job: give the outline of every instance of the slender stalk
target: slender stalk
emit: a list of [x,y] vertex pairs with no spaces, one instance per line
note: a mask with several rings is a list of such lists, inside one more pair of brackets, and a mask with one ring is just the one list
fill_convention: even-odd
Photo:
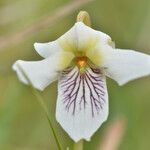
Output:
[[72,149],[77,150],[83,150],[83,145],[84,141],[82,140],[78,141],[80,142],[74,143],[74,148]]
[[48,110],[44,102],[43,103],[43,99],[42,96],[37,92],[39,91],[35,90],[36,89],[32,87],[33,94],[35,95],[38,101],[43,109],[47,119],[50,127],[52,131],[54,137],[58,148],[58,150],[62,150],[61,145],[58,139],[52,124],[51,121],[51,119],[50,119]]
[[26,74],[22,68],[18,65],[18,69],[19,68],[21,72],[24,76],[28,82],[30,86],[33,93],[36,97],[44,112],[48,121],[50,128],[51,129],[56,143],[58,148],[58,150],[62,150],[61,145],[59,141],[55,131],[51,122],[51,120],[48,109],[47,108],[42,97],[39,93],[33,86],[32,82],[31,81]]

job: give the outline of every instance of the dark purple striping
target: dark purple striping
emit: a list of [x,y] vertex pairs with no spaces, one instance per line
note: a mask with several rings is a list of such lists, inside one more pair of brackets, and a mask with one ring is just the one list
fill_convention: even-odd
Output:
[[[79,68],[75,67],[69,67],[63,71],[61,75],[60,82],[60,87],[62,92],[63,98],[63,102],[67,111],[72,113],[72,115],[75,115],[77,108],[80,110],[82,109],[86,109],[87,104],[88,105],[91,105],[91,114],[93,118],[97,112],[98,115],[103,108],[104,103],[105,105],[105,88],[104,84],[103,76],[100,69],[97,69],[88,67],[84,73],[80,73],[80,72]],[[86,94],[87,90],[88,92],[89,97],[88,99]],[[90,101],[89,103],[88,100],[89,99]]]

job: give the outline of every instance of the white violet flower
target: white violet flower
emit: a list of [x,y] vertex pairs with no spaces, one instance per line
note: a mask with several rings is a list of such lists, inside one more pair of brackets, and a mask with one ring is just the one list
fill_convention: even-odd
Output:
[[34,46],[37,53],[41,55],[44,59],[40,61],[25,61],[19,60],[13,65],[13,69],[16,71],[19,78],[24,84],[29,84],[27,80],[19,68],[21,67],[28,77],[32,83],[34,87],[42,91],[50,84],[54,81],[58,79],[58,94],[56,110],[56,119],[73,140],[76,142],[82,139],[89,141],[91,137],[107,118],[108,116],[108,94],[106,84],[106,76],[107,76],[113,79],[120,85],[122,85],[132,80],[143,76],[150,75],[150,56],[142,53],[131,50],[124,50],[115,48],[113,43],[108,35],[102,32],[94,30],[86,25],[82,22],[77,22],[69,31],[56,40],[48,43],[35,43]]

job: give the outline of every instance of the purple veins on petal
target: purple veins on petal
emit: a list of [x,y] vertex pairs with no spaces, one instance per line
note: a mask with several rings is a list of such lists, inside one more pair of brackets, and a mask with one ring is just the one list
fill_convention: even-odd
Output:
[[62,72],[60,79],[60,85],[62,93],[63,99],[63,103],[65,108],[68,113],[72,113],[72,115],[75,115],[75,113],[81,111],[82,109],[86,109],[86,105],[87,106],[91,108],[91,114],[93,118],[95,114],[95,113],[99,113],[103,108],[103,106],[105,102],[105,92],[104,87],[103,74],[102,74],[100,69],[98,69],[87,67],[84,73],[81,73],[79,68],[75,66],[76,67],[69,67]]

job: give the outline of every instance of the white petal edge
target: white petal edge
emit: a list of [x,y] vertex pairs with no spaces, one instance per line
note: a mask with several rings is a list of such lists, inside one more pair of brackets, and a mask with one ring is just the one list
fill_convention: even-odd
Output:
[[20,81],[26,84],[29,84],[27,80],[24,75],[20,69],[21,68],[25,73],[31,82],[33,86],[37,89],[42,91],[43,90],[51,83],[56,80],[58,75],[57,68],[57,63],[60,57],[52,56],[48,58],[40,61],[25,61],[19,60],[15,62],[13,66],[13,70],[16,71],[17,74]]
[[[97,130],[102,124],[102,123],[106,121],[108,116],[108,96],[105,78],[104,75],[102,79],[104,84],[103,83],[105,93],[104,100],[105,98],[105,102],[103,106],[103,107],[98,114],[96,112],[93,118],[91,111],[90,96],[89,94],[90,92],[86,84],[85,87],[86,99],[87,103],[85,108],[83,110],[81,107],[81,109],[77,106],[75,107],[77,107],[76,111],[74,115],[72,113],[72,109],[74,108],[70,108],[71,110],[67,111],[63,101],[63,93],[64,88],[61,88],[61,81],[59,81],[58,88],[58,94],[56,110],[56,118],[62,127],[75,142],[77,142],[82,139],[84,139],[88,141],[90,141],[91,137]],[[80,96],[75,100],[77,101],[76,105],[79,105],[79,97],[82,95],[78,95]],[[80,94],[82,93],[81,88],[79,92]],[[73,76],[73,73],[71,73],[68,77],[72,74]]]
[[37,53],[44,58],[46,58],[58,52],[62,51],[62,50],[58,43],[56,42],[58,41],[51,41],[53,42],[43,43],[34,43],[34,47]]
[[150,75],[150,55],[149,55],[139,52],[132,50],[115,49],[110,49],[105,51],[105,60],[103,66],[105,68],[105,72],[107,76],[113,79],[118,82],[119,85],[122,85],[132,80],[142,77]]

